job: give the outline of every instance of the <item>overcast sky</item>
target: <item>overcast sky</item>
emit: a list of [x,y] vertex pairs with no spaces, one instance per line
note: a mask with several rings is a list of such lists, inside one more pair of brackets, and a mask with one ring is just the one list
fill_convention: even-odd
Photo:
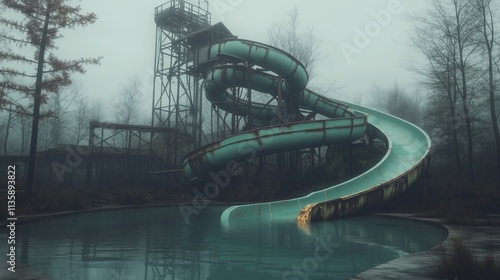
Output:
[[[275,22],[285,17],[286,11],[298,6],[301,24],[313,26],[315,34],[322,40],[322,51],[324,58],[317,67],[314,83],[321,86],[326,86],[333,82],[342,87],[341,92],[344,99],[351,100],[351,96],[368,93],[374,84],[384,87],[390,86],[396,81],[402,86],[412,90],[411,84],[418,80],[418,76],[404,69],[405,64],[415,56],[415,50],[409,46],[409,32],[412,27],[411,14],[422,12],[426,5],[426,1],[402,0],[251,0],[209,0],[213,24],[222,21],[232,33],[241,38],[263,42],[267,41],[267,30]],[[92,25],[65,32],[65,37],[60,40],[58,52],[64,57],[69,58],[103,56],[102,64],[98,66],[88,66],[86,75],[79,77],[90,96],[109,100],[131,76],[138,74],[147,90],[151,88],[154,57],[155,35],[154,8],[168,1],[96,0],[81,1],[82,9],[97,13],[98,21]],[[151,91],[145,97],[147,104],[151,104]],[[198,4],[198,0],[186,1]],[[365,97],[362,103],[369,103]]]

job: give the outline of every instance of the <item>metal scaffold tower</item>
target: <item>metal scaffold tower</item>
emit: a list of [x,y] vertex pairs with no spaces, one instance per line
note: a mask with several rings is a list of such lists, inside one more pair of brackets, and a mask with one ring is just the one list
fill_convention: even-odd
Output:
[[164,142],[172,151],[166,165],[173,169],[178,168],[186,154],[200,147],[209,141],[202,127],[203,95],[201,83],[206,69],[198,66],[197,50],[218,41],[228,38],[234,37],[221,22],[211,26],[211,15],[208,10],[208,1],[196,5],[182,0],[171,0],[155,9],[155,20],[157,28],[156,41],[154,90],[152,116],[152,126],[175,128],[177,132],[168,134]]
[[171,158],[167,160],[169,166],[176,167],[180,164],[183,156],[201,145],[201,106],[202,96],[200,86],[201,75],[193,69],[195,48],[187,39],[188,35],[210,26],[211,16],[208,10],[208,2],[205,2],[203,7],[180,0],[172,0],[160,6],[155,9],[155,20],[157,28],[156,35],[155,70],[152,117],[152,126],[175,128],[178,132],[169,134],[165,142],[174,150]]
[[[180,0],[171,0],[155,9],[155,20],[157,28],[155,62],[155,76],[152,117],[152,126],[170,128],[174,130],[162,135],[163,139],[153,139],[152,143],[162,144],[163,150],[154,152],[161,157],[166,168],[164,173],[174,177],[173,172],[181,171],[181,166],[184,156],[202,146],[233,134],[269,125],[254,122],[251,115],[237,114],[239,106],[249,107],[253,100],[252,95],[251,84],[244,86],[233,86],[228,89],[233,97],[232,110],[225,111],[205,100],[203,82],[209,70],[222,65],[230,64],[236,67],[245,67],[249,81],[254,71],[263,71],[267,69],[257,69],[252,65],[230,56],[207,57],[207,51],[212,45],[238,37],[231,33],[222,22],[211,25],[211,16],[208,10],[208,2],[196,5]],[[271,173],[279,177],[289,177],[295,181],[304,160],[310,162],[314,170],[314,155],[303,151],[291,151],[260,158],[254,162],[245,162],[244,178],[260,178],[263,173]],[[281,104],[282,97],[269,97],[259,101],[265,104]],[[174,185],[180,181],[172,181]]]

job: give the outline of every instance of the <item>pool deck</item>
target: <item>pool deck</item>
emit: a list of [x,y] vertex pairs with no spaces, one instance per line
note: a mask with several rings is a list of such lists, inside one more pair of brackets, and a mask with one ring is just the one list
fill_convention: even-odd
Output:
[[[350,280],[366,280],[370,279],[389,280],[403,279],[408,280],[435,279],[440,279],[431,275],[431,267],[433,264],[433,258],[439,251],[439,245],[428,250],[404,256],[393,260],[363,272],[349,279]],[[449,233],[448,237],[441,245],[448,246],[453,238],[457,238],[469,243],[476,253],[480,255],[485,255],[489,253],[498,253],[500,250],[500,227],[490,226],[467,226],[443,224],[440,219],[421,218],[417,218],[409,214],[388,214],[384,213],[379,215],[416,219],[441,224],[447,228]]]
[[[439,251],[438,246],[428,250],[404,256],[393,260],[363,272],[349,279],[350,280],[360,280],[377,279],[382,280],[411,279],[439,279],[431,276],[432,257]],[[458,238],[468,242],[475,250],[479,254],[484,254],[500,251],[500,227],[488,226],[464,226],[443,224],[449,230],[449,235],[443,244],[447,245],[451,242],[452,238]],[[49,280],[50,278],[32,269],[27,265],[17,262],[16,263],[15,273],[6,270],[9,266],[5,255],[0,255],[0,279],[5,280]],[[389,214],[385,213],[376,215],[381,215],[421,220],[441,224],[440,219],[417,218],[409,214]],[[62,213],[49,215],[50,216],[58,216]]]

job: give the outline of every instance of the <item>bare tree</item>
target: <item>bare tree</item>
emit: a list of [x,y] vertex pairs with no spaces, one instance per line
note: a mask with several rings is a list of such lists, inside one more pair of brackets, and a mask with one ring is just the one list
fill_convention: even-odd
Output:
[[[476,6],[480,19],[480,24],[483,40],[479,42],[483,47],[483,50],[487,58],[487,65],[488,81],[485,87],[487,90],[489,98],[490,115],[496,147],[496,164],[497,170],[500,170],[500,133],[498,123],[498,116],[496,111],[495,88],[494,65],[499,63],[497,59],[495,62],[495,54],[497,45],[494,43],[498,39],[495,30],[495,16],[492,7],[492,0],[476,0]],[[500,181],[500,172],[497,172],[497,180]]]
[[[25,106],[18,103],[25,98],[18,96],[18,98],[13,100],[13,95],[5,94],[3,101],[3,107],[0,107],[0,111],[4,111],[6,118],[2,137],[3,141],[3,155],[13,154],[14,150],[18,147],[20,151],[19,154],[22,155],[24,146],[23,146],[26,142],[24,137],[24,133],[29,129],[21,129],[25,123],[27,125],[28,118],[32,116],[32,113],[27,111]],[[17,141],[16,137],[20,135],[22,141]],[[19,131],[16,134],[16,128]],[[3,85],[0,89],[5,88]]]
[[300,29],[299,11],[298,7],[294,7],[291,11],[287,11],[285,19],[274,24],[268,30],[268,35],[270,44],[289,53],[297,59],[304,65],[308,72],[310,81],[314,76],[314,71],[317,64],[321,57],[321,42],[315,34],[312,26],[304,26],[303,30]]
[[372,101],[375,107],[393,115],[418,125],[420,122],[420,102],[418,92],[411,95],[404,90],[396,82],[392,88],[383,89],[374,84],[374,90],[372,96]]
[[73,83],[73,84],[64,88],[60,91],[48,97],[48,102],[41,107],[45,109],[45,114],[47,117],[41,119],[46,123],[42,127],[48,131],[41,130],[42,135],[46,135],[47,138],[45,142],[46,146],[42,148],[56,147],[70,137],[71,114],[72,108],[75,104],[75,101],[81,93],[81,83]]
[[4,156],[8,155],[8,143],[9,135],[12,119],[12,104],[10,104],[8,112],[8,117],[6,122],[2,123],[2,130],[4,138],[3,145],[3,154]]
[[[0,139],[5,139],[6,121],[7,120],[4,120],[0,121]],[[5,154],[5,150],[3,154],[4,156]]]
[[[416,63],[412,63],[409,69],[424,77],[423,83],[425,87],[431,94],[428,108],[426,113],[428,121],[432,127],[432,131],[437,133],[444,132],[445,137],[438,135],[437,139],[447,139],[449,145],[452,149],[458,173],[461,174],[462,170],[461,157],[461,152],[458,133],[458,88],[457,79],[458,71],[454,59],[456,55],[456,43],[449,37],[443,37],[441,29],[448,29],[447,23],[439,21],[429,21],[427,17],[417,17],[413,21],[420,24],[416,26],[415,31],[412,35],[412,44],[417,49],[426,57],[427,61],[422,65]],[[430,18],[436,18],[439,16],[429,10]]]
[[[9,132],[12,120],[12,113],[13,111],[11,102],[9,102],[9,106],[7,110],[8,118],[6,119],[8,120],[3,123],[2,124],[2,131],[4,135],[3,140],[4,138],[3,145],[3,155],[7,155],[8,152],[7,149],[9,134]],[[4,92],[4,87],[2,87],[1,89],[0,87],[0,92]]]
[[27,110],[22,106],[18,106],[18,112],[19,112],[17,125],[20,132],[20,138],[19,145],[20,143],[19,153],[20,155],[24,155],[26,154],[28,145],[29,145],[28,140],[29,139],[31,135],[30,134],[31,132],[29,122],[30,122],[30,118],[32,114],[27,112]]
[[103,102],[99,99],[93,99],[92,102],[91,106],[89,110],[90,121],[96,121],[100,122],[105,120],[104,119],[106,118],[105,112],[103,106]]
[[128,124],[132,124],[136,123],[139,119],[140,115],[140,107],[142,102],[143,96],[141,89],[141,82],[140,77],[136,75],[131,78],[127,84],[123,86],[117,97],[117,101],[115,105],[115,120],[117,123]]
[[[17,13],[12,19],[0,18],[0,24],[15,30],[17,34],[0,35],[10,42],[19,46],[15,51],[2,49],[0,53],[1,62],[0,73],[10,77],[18,77],[23,78],[15,83],[9,79],[0,81],[8,89],[34,99],[30,153],[30,157],[27,170],[26,195],[30,196],[33,186],[40,114],[40,106],[44,101],[47,93],[57,93],[61,87],[71,84],[70,74],[76,72],[84,73],[83,64],[98,64],[100,59],[92,59],[64,60],[57,57],[53,52],[56,48],[55,41],[62,36],[61,30],[94,23],[96,19],[95,13],[82,14],[80,6],[72,6],[63,0],[38,0],[32,1],[10,0],[2,0],[1,3],[12,12]],[[30,47],[33,51],[34,57],[25,56],[19,49],[24,47]],[[13,62],[10,68],[5,62]],[[26,73],[26,68],[33,71]],[[24,63],[23,67],[15,67]]]
[[462,107],[465,120],[467,136],[467,151],[468,173],[470,178],[474,178],[473,149],[472,120],[469,108],[470,103],[470,99],[473,95],[473,93],[469,91],[469,83],[472,79],[469,70],[472,63],[473,65],[474,54],[477,49],[477,44],[475,44],[475,38],[477,27],[477,17],[470,5],[470,1],[462,0],[452,0],[451,2],[454,13],[452,14],[454,21],[451,32],[446,35],[453,37],[456,40],[458,57],[455,60],[461,76],[461,87],[458,87],[460,95],[462,99]]
[[87,96],[80,96],[77,101],[72,116],[73,121],[72,122],[71,132],[72,132],[71,138],[71,142],[77,145],[84,139],[88,136],[90,119],[91,119],[89,112],[88,100]]
[[431,72],[424,69],[416,70],[429,79],[428,84],[440,87],[445,89],[449,98],[452,121],[457,115],[457,108],[461,107],[466,136],[466,155],[468,166],[468,174],[470,178],[474,178],[473,141],[473,131],[474,114],[471,110],[471,106],[477,96],[477,84],[480,79],[480,72],[477,67],[478,59],[477,50],[478,20],[477,13],[470,0],[449,0],[445,1],[430,1],[431,7],[424,16],[415,18],[416,31],[413,37],[413,43],[427,58]]

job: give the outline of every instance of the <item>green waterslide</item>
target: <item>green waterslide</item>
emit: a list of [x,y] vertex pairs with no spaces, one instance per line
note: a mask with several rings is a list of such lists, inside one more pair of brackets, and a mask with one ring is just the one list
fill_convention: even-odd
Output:
[[[327,98],[307,89],[308,75],[303,65],[290,55],[273,47],[252,41],[233,39],[215,44],[204,49],[208,61],[218,61],[217,65],[208,70],[204,86],[208,100],[223,110],[252,118],[253,122],[265,127],[240,133],[205,146],[187,155],[183,163],[185,177],[190,181],[201,179],[218,178],[220,184],[229,183],[230,178],[217,176],[219,170],[227,167],[228,163],[254,159],[259,156],[294,150],[351,142],[362,138],[365,134],[384,141],[387,146],[387,152],[379,163],[358,177],[299,198],[261,203],[232,206],[225,210],[221,217],[221,223],[226,224],[243,220],[255,219],[276,220],[297,218],[299,222],[304,223],[344,216],[395,197],[416,181],[425,172],[429,165],[431,144],[430,139],[424,131],[414,125],[393,116],[372,109]],[[284,124],[280,122],[280,112],[277,106],[255,103],[249,106],[245,100],[238,100],[227,90],[232,87],[250,87],[255,90],[276,96],[280,90],[282,97],[327,118],[323,120],[302,121]],[[244,64],[239,62],[262,67],[250,72]],[[293,114],[292,109],[285,106],[283,114]]]

